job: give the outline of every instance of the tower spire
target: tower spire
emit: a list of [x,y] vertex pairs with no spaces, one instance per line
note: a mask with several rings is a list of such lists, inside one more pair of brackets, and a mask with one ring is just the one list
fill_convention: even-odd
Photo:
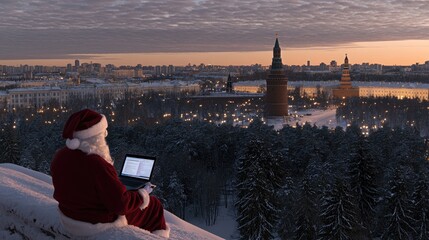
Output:
[[281,48],[279,46],[278,37],[278,33],[277,32],[275,33],[276,39],[276,40],[274,48]]
[[281,50],[278,39],[276,36],[275,46],[274,44],[273,52],[272,65],[272,69],[282,69],[283,67],[281,56]]

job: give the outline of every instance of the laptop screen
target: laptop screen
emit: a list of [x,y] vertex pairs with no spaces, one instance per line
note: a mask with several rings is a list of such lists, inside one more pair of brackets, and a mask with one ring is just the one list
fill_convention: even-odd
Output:
[[146,180],[150,180],[155,161],[155,158],[139,156],[137,155],[131,155],[127,154],[125,158],[123,166],[121,172],[121,176],[137,178]]

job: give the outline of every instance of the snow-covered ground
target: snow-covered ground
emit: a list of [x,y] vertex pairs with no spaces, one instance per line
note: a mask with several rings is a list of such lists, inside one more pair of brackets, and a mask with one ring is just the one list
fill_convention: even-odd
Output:
[[294,125],[297,123],[301,125],[305,124],[307,122],[311,124],[311,125],[315,125],[319,127],[326,126],[331,129],[332,128],[334,128],[338,126],[345,127],[345,123],[338,123],[336,119],[336,108],[330,108],[332,109],[324,110],[314,110],[314,109],[296,112],[298,113],[296,114],[302,117],[291,117],[289,120],[288,124],[290,125]]
[[[4,163],[0,165],[0,239],[35,239],[39,240],[48,239],[70,239],[60,224],[57,209],[57,202],[52,198],[53,188],[50,176],[13,164]],[[223,239],[219,237],[180,219],[166,210],[165,215],[167,221],[171,228],[170,239],[187,240],[198,239]],[[120,228],[112,228],[90,239],[164,239],[134,226],[127,226]]]
[[281,118],[271,119],[267,119],[267,124],[274,127],[274,129],[279,130],[285,125],[295,126],[296,124],[303,125],[306,123],[308,123],[312,125],[316,125],[318,127],[326,126],[330,129],[334,129],[338,126],[345,128],[347,123],[343,122],[338,123],[336,119],[336,108],[331,108],[326,110],[319,110],[313,109],[298,111],[290,112],[291,116],[286,119]]
[[239,239],[239,233],[237,229],[237,225],[236,218],[232,204],[229,204],[228,209],[223,206],[219,206],[218,211],[218,216],[214,225],[207,226],[204,220],[199,217],[195,218],[190,217],[187,221],[192,224],[197,226],[214,234],[225,239]]

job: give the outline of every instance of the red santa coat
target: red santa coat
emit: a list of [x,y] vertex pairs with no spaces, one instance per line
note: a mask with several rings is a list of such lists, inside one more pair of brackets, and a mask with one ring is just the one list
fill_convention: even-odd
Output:
[[[126,215],[129,224],[137,226],[145,229],[151,231],[167,229],[163,213],[163,209],[158,199],[152,196],[144,202],[142,195],[139,191],[127,191],[124,185],[121,183],[113,166],[101,157],[97,155],[84,153],[80,150],[72,150],[68,148],[61,148],[55,155],[51,165],[51,174],[54,187],[54,198],[58,201],[60,210],[66,217],[83,222],[94,223],[110,223],[116,221],[120,215]],[[148,206],[142,211],[143,206]]]

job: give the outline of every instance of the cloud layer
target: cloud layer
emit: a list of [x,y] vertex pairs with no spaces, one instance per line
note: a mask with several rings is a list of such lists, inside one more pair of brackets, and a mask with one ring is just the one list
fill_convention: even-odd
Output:
[[429,39],[429,4],[424,0],[365,0],[357,1],[335,0],[289,0],[285,1],[275,0],[219,0],[215,1],[203,0],[90,0],[0,0],[0,59],[57,58],[62,58],[68,54],[103,53],[175,52],[224,51],[251,51],[270,50],[274,41],[274,34],[278,31],[282,47],[290,48],[332,46],[361,41],[374,41],[420,39]]

